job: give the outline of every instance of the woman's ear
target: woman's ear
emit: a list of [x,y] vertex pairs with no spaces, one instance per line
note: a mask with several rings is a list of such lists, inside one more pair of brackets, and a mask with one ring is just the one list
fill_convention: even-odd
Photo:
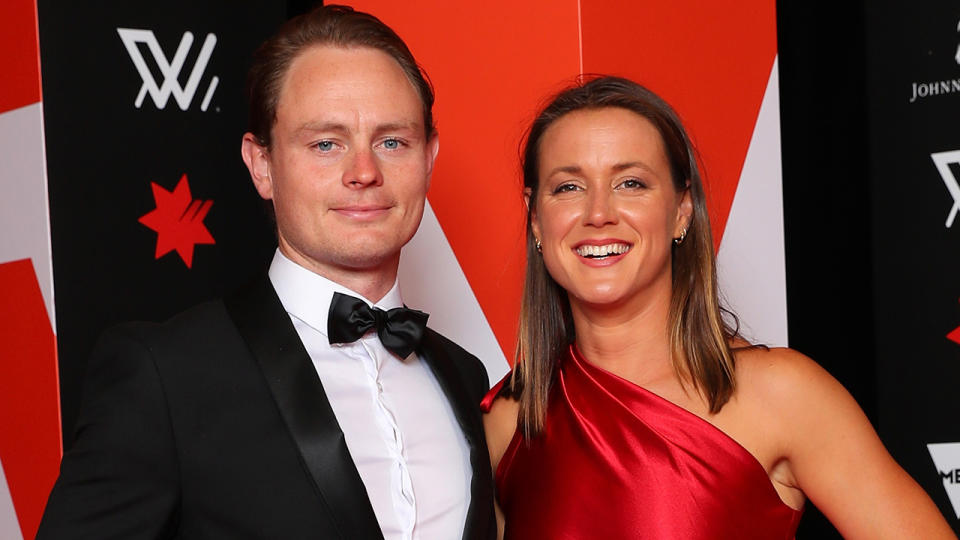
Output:
[[681,233],[685,233],[690,226],[692,222],[693,207],[692,196],[690,188],[690,183],[688,180],[687,186],[682,192],[677,211],[676,228],[674,235],[675,238],[680,237]]
[[528,212],[532,228],[535,238],[540,239],[540,229],[537,217],[536,207],[532,200],[532,188],[529,187],[524,189],[523,197],[525,206]]

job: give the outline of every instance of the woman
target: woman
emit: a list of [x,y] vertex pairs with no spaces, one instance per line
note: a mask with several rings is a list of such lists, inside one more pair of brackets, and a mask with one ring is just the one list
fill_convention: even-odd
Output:
[[640,85],[608,76],[577,85],[559,94],[534,121],[526,143],[523,166],[528,219],[528,263],[515,370],[484,399],[488,445],[496,474],[501,537],[526,538],[793,538],[805,499],[809,497],[847,538],[954,538],[951,530],[923,490],[891,459],[858,406],[841,385],[811,360],[792,350],[750,346],[724,321],[718,299],[714,256],[704,193],[691,144],[677,116],[666,103]]

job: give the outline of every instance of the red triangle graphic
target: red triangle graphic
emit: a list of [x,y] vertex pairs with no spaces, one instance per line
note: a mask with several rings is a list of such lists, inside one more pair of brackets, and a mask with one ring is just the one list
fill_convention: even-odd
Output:
[[49,493],[57,476],[62,449],[60,434],[59,399],[55,338],[31,261],[25,259],[0,265],[0,297],[6,300],[0,304],[0,368],[3,374],[0,389],[0,458],[24,539],[34,537]]
[[700,154],[715,247],[719,247],[747,153],[776,54],[775,2],[766,0],[739,2],[704,2],[696,0],[678,0],[674,2],[624,2],[617,0],[582,1],[583,55],[583,72],[622,75],[645,85],[662,97],[675,108]]
[[6,53],[0,56],[0,73],[3,73],[3,83],[0,87],[0,113],[19,108],[40,101],[41,97],[41,89],[36,11],[36,0],[6,0],[0,10],[3,15],[0,19],[0,49]]
[[629,2],[601,0],[561,3],[551,0],[531,0],[496,6],[509,9],[491,9],[489,4],[429,0],[414,3],[379,0],[356,0],[353,7],[377,14],[401,35],[429,74],[437,90],[435,114],[442,144],[429,194],[430,203],[476,297],[508,360],[513,357],[525,259],[524,211],[518,162],[519,146],[524,130],[545,98],[572,81],[580,70],[627,76],[649,86],[674,105],[697,143],[705,164],[715,247],[720,243],[776,54],[775,2],[771,0],[714,3],[683,0],[676,2]]
[[958,327],[949,333],[948,333],[946,337],[951,340],[960,345],[960,327]]

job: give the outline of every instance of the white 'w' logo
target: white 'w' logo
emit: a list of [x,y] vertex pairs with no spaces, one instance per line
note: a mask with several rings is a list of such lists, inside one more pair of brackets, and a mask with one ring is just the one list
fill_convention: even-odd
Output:
[[955,150],[930,154],[945,184],[947,189],[954,201],[953,205],[948,215],[946,222],[946,227],[949,228],[953,225],[954,220],[960,211],[960,184],[950,168],[950,164],[960,164],[960,150]]
[[[139,29],[116,28],[120,37],[143,82],[135,101],[135,107],[140,108],[148,92],[158,109],[164,109],[171,94],[180,108],[185,111],[189,108],[214,48],[217,40],[216,36],[212,33],[207,34],[196,61],[190,73],[185,86],[181,87],[178,79],[193,41],[193,35],[190,31],[184,33],[172,60],[168,61],[152,31]],[[145,42],[163,77],[163,83],[158,86],[137,45]],[[201,104],[201,111],[206,111],[219,81],[214,75]]]

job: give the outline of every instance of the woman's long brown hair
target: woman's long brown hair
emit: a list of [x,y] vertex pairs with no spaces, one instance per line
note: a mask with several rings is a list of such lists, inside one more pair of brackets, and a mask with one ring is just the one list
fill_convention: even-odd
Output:
[[674,187],[679,193],[689,188],[693,209],[685,240],[672,248],[672,290],[668,326],[673,366],[681,381],[689,381],[706,399],[712,413],[718,412],[730,398],[735,389],[734,360],[731,343],[738,333],[736,327],[726,323],[719,299],[714,251],[704,192],[695,151],[677,115],[669,105],[647,88],[626,79],[615,77],[582,78],[573,86],[559,93],[540,113],[529,129],[522,156],[524,186],[530,194],[527,222],[527,264],[514,372],[504,392],[520,400],[519,425],[525,437],[536,437],[543,429],[549,396],[560,360],[575,337],[568,295],[550,276],[537,249],[531,225],[539,187],[539,144],[547,128],[559,118],[574,111],[587,109],[620,108],[636,113],[651,122],[661,135],[670,165]]

